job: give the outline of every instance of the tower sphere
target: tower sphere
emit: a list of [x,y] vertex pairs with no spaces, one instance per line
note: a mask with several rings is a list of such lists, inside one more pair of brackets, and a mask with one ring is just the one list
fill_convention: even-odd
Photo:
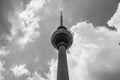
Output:
[[60,25],[57,29],[53,34],[51,38],[51,42],[54,48],[59,49],[60,46],[63,45],[67,48],[66,49],[70,48],[70,46],[71,46],[73,41],[73,37],[71,33],[67,30],[67,28],[63,26],[63,20],[62,13],[61,11],[60,24]]
[[60,45],[64,45],[66,48],[66,49],[70,48],[71,44],[72,46],[73,39],[72,34],[67,30],[68,29],[63,26],[61,26],[59,27],[58,28],[53,34],[51,38],[51,42],[54,48],[58,49]]

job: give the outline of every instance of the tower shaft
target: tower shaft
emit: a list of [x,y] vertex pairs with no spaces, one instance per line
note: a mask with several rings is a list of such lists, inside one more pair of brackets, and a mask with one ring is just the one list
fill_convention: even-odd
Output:
[[59,48],[58,61],[58,67],[57,76],[57,80],[69,80],[68,70],[67,61],[66,51],[66,47],[63,45],[62,44]]
[[67,55],[66,57],[67,53],[66,55],[66,50],[70,48],[73,42],[73,37],[71,33],[70,34],[70,30],[69,32],[66,27],[63,26],[63,18],[62,13],[61,11],[60,25],[54,33],[52,34],[51,38],[51,42],[54,48],[58,50],[59,51],[58,56],[58,63],[57,76],[57,80],[69,80],[68,66],[67,63]]

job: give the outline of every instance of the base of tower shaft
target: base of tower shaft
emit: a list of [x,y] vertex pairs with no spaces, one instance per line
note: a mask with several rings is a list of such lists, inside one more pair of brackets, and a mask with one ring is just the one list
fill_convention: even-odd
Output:
[[58,67],[57,76],[57,80],[69,80],[68,68],[67,63],[66,49],[67,48],[63,45],[59,46],[59,47],[58,51],[59,49],[58,60]]

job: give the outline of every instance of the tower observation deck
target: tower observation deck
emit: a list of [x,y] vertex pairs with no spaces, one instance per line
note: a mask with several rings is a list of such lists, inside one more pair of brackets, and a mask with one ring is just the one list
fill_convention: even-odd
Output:
[[57,29],[52,35],[51,38],[51,42],[54,48],[58,50],[58,61],[57,76],[57,80],[69,80],[69,76],[67,62],[66,50],[69,49],[72,44],[73,40],[72,34],[68,31],[66,27],[63,26],[63,18],[62,13],[61,11],[60,24],[60,25]]

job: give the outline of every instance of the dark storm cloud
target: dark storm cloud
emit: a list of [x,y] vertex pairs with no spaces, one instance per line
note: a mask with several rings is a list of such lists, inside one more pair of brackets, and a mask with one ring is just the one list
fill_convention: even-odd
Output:
[[[94,74],[94,76],[95,80],[120,80],[120,72],[115,72],[103,71],[105,72]],[[93,74],[93,73],[92,72],[92,74]]]
[[8,13],[11,8],[12,8],[11,3],[12,5],[11,0],[0,0],[0,34],[4,33],[5,31],[5,33],[10,31],[8,30],[10,26],[10,25],[7,19]]
[[120,2],[120,0],[63,0],[65,5],[64,8],[65,6],[65,10],[66,14],[69,14],[68,18],[69,17],[71,17],[73,20],[74,24],[79,21],[80,21],[80,17],[81,18],[84,20],[88,20],[96,26],[107,26],[107,23],[106,22],[112,17],[116,10],[119,2]]
[[8,14],[12,7],[11,4],[12,4],[11,0],[0,0],[0,46],[7,44],[6,43],[5,39],[6,41],[5,36],[5,34],[9,34],[10,24],[8,21],[7,16],[8,18]]

